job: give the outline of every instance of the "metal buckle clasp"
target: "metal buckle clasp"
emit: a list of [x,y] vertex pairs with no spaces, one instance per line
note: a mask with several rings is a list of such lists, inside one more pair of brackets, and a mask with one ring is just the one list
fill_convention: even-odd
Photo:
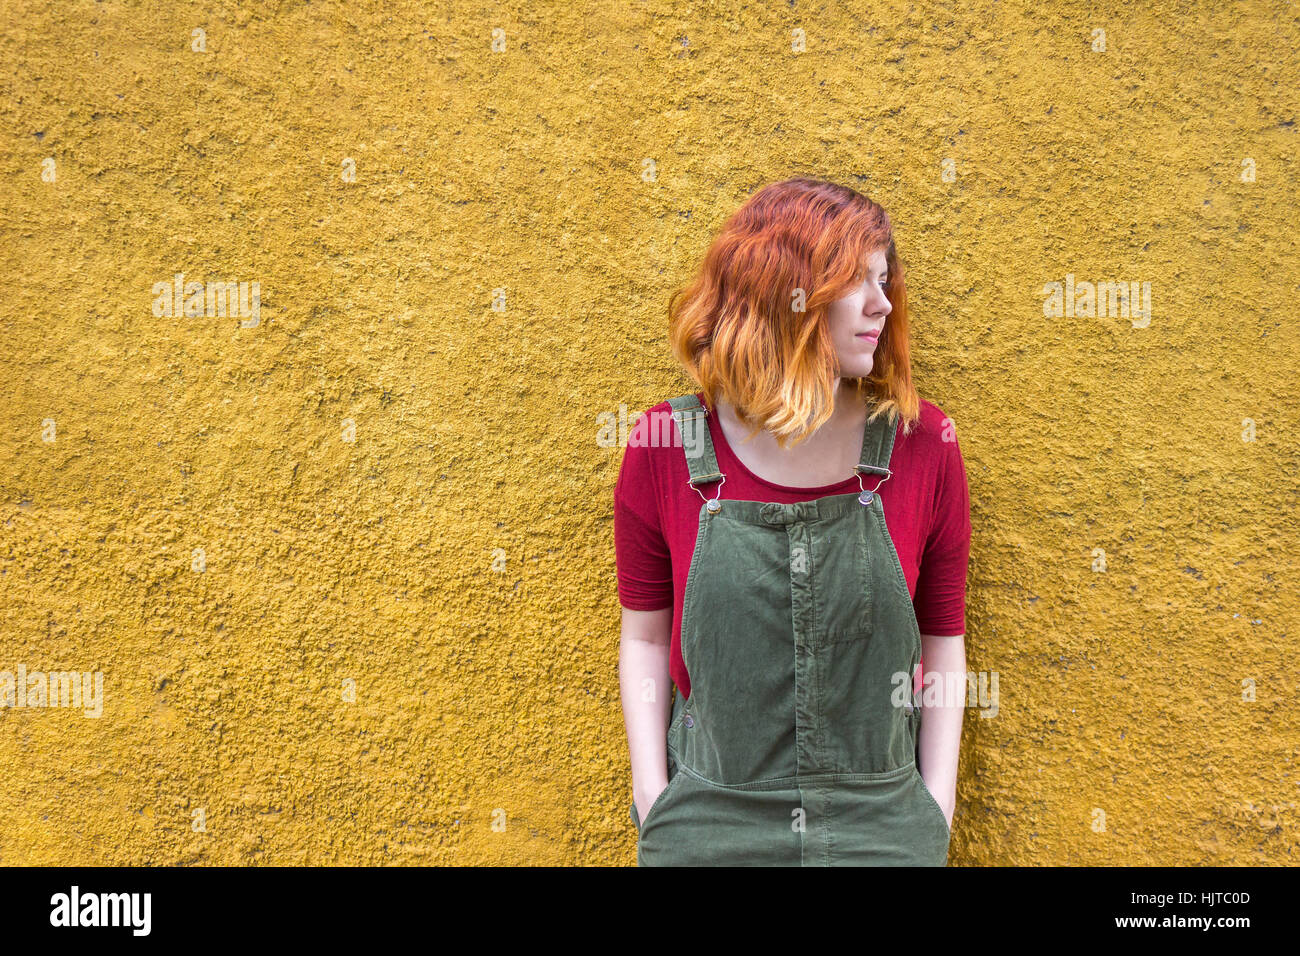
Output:
[[714,499],[709,499],[688,479],[688,485],[698,492],[706,504],[706,508],[709,514],[716,514],[721,510],[720,495],[720,490],[723,483],[725,483],[725,474],[719,480]]
[[865,506],[870,506],[881,485],[894,475],[892,470],[887,468],[883,469],[883,476],[874,488],[870,490],[865,489],[862,480],[864,471],[869,471],[876,474],[880,474],[882,470],[874,466],[855,465],[855,471],[859,480],[861,492],[858,501]]

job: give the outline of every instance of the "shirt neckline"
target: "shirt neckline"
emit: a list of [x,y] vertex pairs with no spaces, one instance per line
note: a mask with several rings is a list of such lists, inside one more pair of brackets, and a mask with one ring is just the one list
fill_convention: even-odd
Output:
[[762,486],[795,495],[812,494],[827,494],[850,487],[857,487],[857,476],[851,476],[839,482],[820,486],[787,486],[773,482],[759,476],[747,467],[733,451],[723,431],[715,408],[706,406],[703,392],[696,393],[702,407],[706,407],[708,412],[708,424],[715,448],[715,454],[722,451],[727,459],[729,465],[733,465],[748,479]]

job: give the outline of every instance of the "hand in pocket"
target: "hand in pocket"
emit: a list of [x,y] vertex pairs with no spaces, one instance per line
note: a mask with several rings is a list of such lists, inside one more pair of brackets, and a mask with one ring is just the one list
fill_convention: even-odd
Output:
[[665,776],[662,782],[652,790],[633,795],[639,820],[644,824],[647,815],[667,786],[669,782]]

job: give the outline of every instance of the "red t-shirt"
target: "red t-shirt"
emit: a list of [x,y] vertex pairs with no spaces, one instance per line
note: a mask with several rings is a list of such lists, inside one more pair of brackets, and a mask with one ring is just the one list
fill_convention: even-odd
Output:
[[[698,529],[701,499],[719,494],[716,482],[693,489],[688,484],[689,471],[681,439],[667,400],[647,410],[630,430],[614,494],[614,521],[618,594],[621,606],[634,610],[674,609],[670,654],[670,676],[685,697],[690,695],[690,682],[681,653],[682,601]],[[970,544],[969,492],[963,459],[951,424],[941,409],[922,398],[919,419],[910,435],[897,434],[889,465],[894,473],[879,489],[888,531],[899,556],[922,635],[964,635],[966,584]],[[719,468],[726,477],[719,493],[722,499],[791,503],[860,490],[857,476],[823,487],[797,488],[771,483],[751,473],[733,453],[713,413],[706,417]],[[867,474],[863,480],[866,488],[875,487],[878,479]]]

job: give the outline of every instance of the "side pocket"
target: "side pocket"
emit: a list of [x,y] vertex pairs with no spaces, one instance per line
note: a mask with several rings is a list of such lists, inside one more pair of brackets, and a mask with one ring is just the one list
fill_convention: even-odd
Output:
[[664,802],[682,775],[680,770],[670,756],[669,763],[669,779],[667,784],[652,804],[646,815],[645,821],[640,821],[636,808],[635,801],[632,802],[631,811],[632,818],[637,827],[639,833],[643,833],[647,825],[654,820],[656,811]]
[[948,823],[946,815],[929,789],[919,771],[914,765],[913,771],[916,777],[918,785],[924,794],[929,804],[942,822],[949,837],[951,837],[951,829]]
[[[647,820],[653,814],[655,807],[659,805],[679,774],[674,749],[678,742],[684,717],[689,710],[690,700],[682,701],[680,690],[674,686],[674,715],[670,723],[666,736],[668,784],[656,799],[647,813]],[[640,819],[634,800],[629,809],[630,816],[639,833],[644,828],[643,823]]]

